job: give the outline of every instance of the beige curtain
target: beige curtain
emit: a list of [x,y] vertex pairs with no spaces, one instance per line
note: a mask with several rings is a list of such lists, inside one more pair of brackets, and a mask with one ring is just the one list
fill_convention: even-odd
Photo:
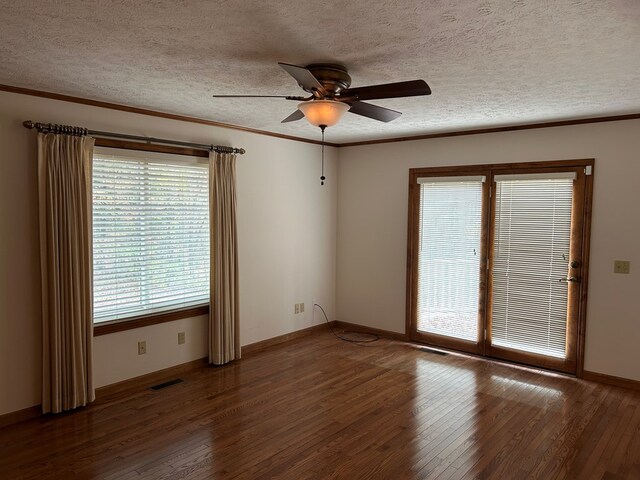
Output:
[[42,294],[43,356],[43,378],[42,405],[43,413],[64,411],[85,405],[95,399],[92,377],[92,192],[92,155],[94,138],[50,133],[46,134],[39,133],[38,138],[39,212]]
[[210,156],[209,178],[211,271],[211,298],[209,318],[209,362],[217,365],[221,365],[240,358],[238,276],[236,209],[236,154],[212,152]]

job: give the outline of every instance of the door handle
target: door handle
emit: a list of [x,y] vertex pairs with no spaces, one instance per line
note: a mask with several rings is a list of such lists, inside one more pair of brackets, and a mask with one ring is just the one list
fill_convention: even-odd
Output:
[[559,279],[559,282],[568,282],[566,283],[572,282],[579,283],[579,279],[578,278],[574,276],[569,276],[571,277],[563,278]]

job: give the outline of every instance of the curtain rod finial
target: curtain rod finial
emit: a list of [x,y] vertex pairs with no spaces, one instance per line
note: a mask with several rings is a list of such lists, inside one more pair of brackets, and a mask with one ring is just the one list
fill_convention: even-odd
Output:
[[35,123],[33,121],[29,120],[23,122],[23,126],[29,129],[33,129],[35,127]]

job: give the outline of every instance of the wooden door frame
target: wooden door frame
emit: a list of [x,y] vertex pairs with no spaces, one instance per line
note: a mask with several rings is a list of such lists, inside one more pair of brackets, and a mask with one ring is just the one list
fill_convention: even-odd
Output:
[[[441,167],[428,167],[409,169],[407,259],[405,321],[405,336],[411,340],[427,343],[433,337],[426,335],[416,335],[414,331],[417,296],[417,273],[419,218],[420,189],[416,178],[430,176],[446,176],[483,175],[487,176],[482,195],[492,185],[494,176],[504,170],[521,170],[542,169],[549,172],[555,169],[580,168],[589,169],[590,173],[585,174],[584,189],[584,202],[582,206],[582,245],[581,260],[582,268],[578,302],[576,344],[576,358],[575,373],[580,379],[584,373],[584,353],[588,283],[590,237],[593,190],[593,179],[595,159],[582,159],[560,160],[495,164],[464,165]],[[491,241],[490,235],[491,219],[494,215],[493,205],[495,193],[488,198],[483,195],[483,229],[481,242],[483,251],[481,264],[479,307],[480,319],[480,336],[488,328],[489,282],[488,255],[490,251]],[[485,339],[479,339],[479,348],[470,341],[465,349],[463,341],[451,341],[445,337],[438,337],[439,345],[475,354],[484,355]],[[553,364],[545,367],[553,369]]]

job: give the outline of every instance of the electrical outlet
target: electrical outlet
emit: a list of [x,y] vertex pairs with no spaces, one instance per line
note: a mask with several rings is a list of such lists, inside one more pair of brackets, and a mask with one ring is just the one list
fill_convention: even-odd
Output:
[[616,260],[614,262],[614,273],[621,274],[629,274],[630,272],[630,261]]
[[146,354],[146,341],[142,341],[138,342],[138,355],[141,355]]
[[303,313],[305,309],[305,304],[303,303],[298,304],[300,305],[299,310],[300,313]]
[[178,344],[180,345],[185,344],[186,339],[185,338],[185,332],[178,332]]
[[294,313],[297,314],[300,312],[300,307],[298,303],[296,303],[294,307]]

